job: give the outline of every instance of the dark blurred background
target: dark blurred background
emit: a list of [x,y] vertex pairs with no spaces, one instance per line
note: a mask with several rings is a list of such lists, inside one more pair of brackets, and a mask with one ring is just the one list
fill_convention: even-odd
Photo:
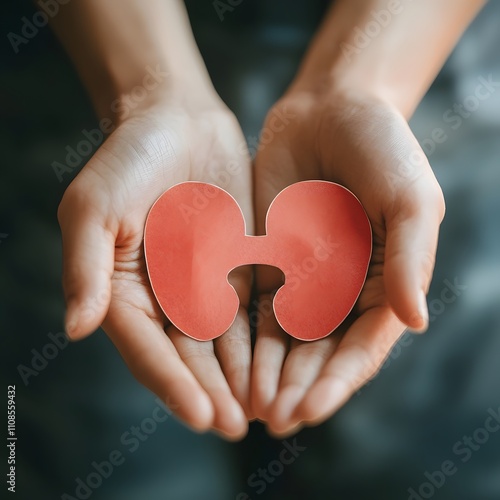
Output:
[[[6,34],[20,32],[24,16],[33,19],[34,5],[27,0],[6,2],[1,6],[0,81],[0,285],[2,390],[6,401],[7,384],[16,385],[17,421],[17,486],[14,498],[28,499],[157,500],[293,499],[388,500],[431,498],[447,500],[500,500],[500,398],[500,88],[492,87],[491,96],[475,105],[471,99],[480,77],[500,82],[500,2],[490,2],[464,36],[410,123],[426,151],[448,201],[434,278],[429,297],[431,324],[426,336],[403,336],[377,377],[324,425],[303,431],[286,443],[268,438],[260,424],[252,424],[248,437],[241,443],[229,444],[212,435],[196,436],[172,418],[157,423],[152,417],[162,415],[153,396],[134,380],[105,334],[100,331],[81,343],[66,345],[62,338],[61,241],[56,218],[57,203],[79,168],[58,180],[51,163],[64,162],[66,145],[75,146],[82,138],[82,130],[98,126],[89,101],[68,59],[46,26],[15,53]],[[220,95],[236,113],[249,140],[257,136],[265,113],[288,85],[328,2],[314,1],[242,1],[220,19],[212,1],[187,1],[196,38]],[[473,111],[452,122],[443,117],[459,116],[454,106],[466,103]],[[110,473],[103,464],[111,455],[122,463]],[[431,137],[435,128],[443,128],[447,139],[437,144]],[[283,450],[295,446],[293,462],[282,464]],[[77,490],[79,480],[88,480],[96,488]],[[133,436],[133,426],[141,426],[145,440]]]

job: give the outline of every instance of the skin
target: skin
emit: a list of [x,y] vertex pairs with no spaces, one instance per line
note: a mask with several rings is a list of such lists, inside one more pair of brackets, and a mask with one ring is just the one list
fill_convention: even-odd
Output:
[[[213,342],[198,342],[182,334],[169,323],[159,308],[149,285],[143,251],[144,224],[149,210],[161,193],[176,183],[192,180],[211,182],[231,164],[239,165],[239,173],[221,186],[233,195],[243,210],[249,230],[253,230],[250,159],[239,124],[215,92],[194,44],[185,12],[181,3],[126,1],[73,1],[55,20],[55,30],[63,40],[89,90],[99,116],[111,118],[117,127],[65,191],[58,214],[63,240],[64,263],[63,282],[67,305],[66,332],[73,341],[83,338],[102,325],[136,378],[164,401],[182,421],[197,431],[213,430],[229,440],[245,436],[252,415],[249,402],[251,358],[250,337],[247,312],[251,275],[249,267],[232,273],[231,282],[239,294],[241,305],[236,321],[226,334]],[[143,86],[148,66],[169,74],[138,103],[126,99],[135,86]],[[93,33],[88,33],[76,19],[94,18]],[[128,53],[129,64],[116,65],[115,53]],[[122,104],[114,114],[110,104],[117,100]],[[71,26],[86,43],[75,40]],[[146,33],[141,25],[152,27]],[[168,32],[172,40],[163,40]]]
[[[197,431],[211,430],[228,439],[239,439],[246,434],[249,420],[259,417],[274,435],[288,435],[304,425],[315,425],[332,415],[360,386],[373,376],[406,326],[423,332],[428,324],[425,299],[433,269],[439,225],[444,215],[444,199],[431,169],[406,122],[459,37],[483,1],[422,0],[408,3],[367,47],[347,57],[342,44],[354,44],[355,28],[368,23],[372,12],[387,8],[385,0],[337,1],[316,36],[291,87],[270,112],[264,126],[271,126],[275,111],[286,110],[295,117],[258,152],[253,171],[253,201],[251,161],[238,122],[215,92],[193,39],[182,2],[155,0],[72,0],[51,20],[52,26],[66,48],[90,94],[99,118],[110,117],[116,128],[66,190],[58,212],[63,239],[67,334],[74,341],[85,337],[102,325],[137,379],[164,400],[181,420]],[[305,179],[326,179],[344,184],[359,197],[369,216],[374,231],[374,250],[366,285],[352,314],[340,329],[327,338],[312,343],[292,341],[269,316],[258,330],[252,359],[247,310],[252,271],[245,267],[230,277],[242,301],[238,317],[231,329],[213,342],[196,342],[172,327],[159,309],[148,282],[142,247],[144,225],[149,208],[161,193],[178,182],[192,180],[212,182],[234,161],[240,166],[240,173],[221,186],[236,198],[244,213],[248,232],[252,233],[254,212],[258,234],[263,232],[265,214],[272,199],[287,185]],[[126,104],[134,88],[143,85],[149,68],[159,68],[169,74],[138,103]],[[275,272],[258,270],[257,285],[261,300],[268,300],[280,281]],[[121,112],[115,113],[114,102],[122,103]]]
[[[422,1],[405,4],[378,36],[361,50],[346,52],[346,46],[356,47],[354,28],[372,21],[372,13],[387,9],[387,1],[336,1],[316,36],[294,82],[269,114],[264,127],[278,110],[286,109],[296,118],[256,155],[254,174],[256,223],[258,234],[263,232],[267,207],[279,191],[289,184],[305,179],[324,179],[340,183],[355,193],[365,208],[373,229],[373,252],[366,283],[352,314],[339,329],[327,338],[311,343],[295,340],[286,335],[272,317],[266,318],[257,332],[252,375],[252,404],[256,417],[267,424],[268,430],[276,436],[288,436],[306,425],[317,425],[332,415],[364,384],[377,373],[395,343],[408,326],[416,332],[424,332],[428,324],[426,296],[433,273],[439,227],[446,211],[443,195],[425,155],[407,124],[408,119],[467,24],[483,2]],[[266,269],[258,272],[258,284],[262,300],[267,300],[280,283],[278,274]]]

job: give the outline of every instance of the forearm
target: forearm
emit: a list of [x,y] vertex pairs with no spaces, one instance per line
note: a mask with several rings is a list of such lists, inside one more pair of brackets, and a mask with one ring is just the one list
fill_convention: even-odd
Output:
[[320,85],[332,85],[346,91],[367,90],[394,104],[406,117],[410,116],[432,82],[465,29],[484,4],[486,0],[338,0],[333,5],[312,43],[292,88],[297,89]]
[[149,99],[158,99],[159,94],[184,94],[191,90],[196,99],[215,98],[215,93],[193,37],[183,2],[179,0],[73,0],[62,8],[50,24],[65,47],[90,95],[99,116],[107,116],[119,121],[120,116],[116,116],[116,109],[111,109],[113,102],[127,95],[137,86],[144,86],[144,78],[155,71],[156,78],[146,80],[146,93],[140,104],[147,105]]

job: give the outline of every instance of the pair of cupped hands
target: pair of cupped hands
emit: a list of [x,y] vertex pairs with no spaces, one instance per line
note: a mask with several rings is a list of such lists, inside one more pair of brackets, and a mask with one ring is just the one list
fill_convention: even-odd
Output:
[[[57,212],[62,231],[64,256],[64,289],[67,303],[66,328],[69,339],[80,340],[102,325],[136,379],[160,397],[185,424],[198,431],[211,430],[228,439],[240,439],[246,434],[249,420],[259,419],[274,436],[290,435],[305,425],[316,425],[326,420],[375,374],[406,327],[422,332],[428,326],[426,295],[433,271],[439,225],[445,213],[442,193],[430,167],[404,116],[389,102],[367,92],[326,89],[288,91],[268,113],[253,163],[237,120],[216,95],[213,99],[163,97],[132,109],[68,187]],[[230,281],[239,295],[241,305],[233,326],[214,341],[201,342],[188,337],[171,325],[157,304],[148,279],[143,248],[145,218],[156,199],[168,188],[183,181],[217,182],[237,200],[245,216],[248,234],[265,234],[265,215],[272,200],[284,187],[307,178],[334,181],[350,189],[362,202],[373,229],[373,251],[365,286],[351,314],[335,332],[319,341],[305,342],[293,339],[281,329],[272,314],[261,314],[257,323],[255,344],[252,348],[248,309],[269,310],[273,294],[281,283],[281,275],[270,269],[257,268],[255,279],[258,304],[249,304],[254,270],[249,266],[232,271]]]

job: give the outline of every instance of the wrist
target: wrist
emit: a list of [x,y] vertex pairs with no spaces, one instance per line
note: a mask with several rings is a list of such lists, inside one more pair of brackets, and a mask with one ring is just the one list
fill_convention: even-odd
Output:
[[397,0],[389,2],[385,0],[338,0],[334,4],[314,39],[297,76],[292,88],[316,89],[336,88],[344,92],[354,92],[376,97],[396,107],[408,119],[432,82],[465,28],[483,4],[484,0],[421,0],[417,2]]
[[[94,102],[99,115],[111,119],[114,124],[118,125],[128,119],[146,112],[153,107],[164,106],[168,108],[182,106],[188,113],[198,109],[225,107],[211,83],[207,75],[191,75],[174,73],[168,69],[169,65],[165,63],[156,63],[155,65],[147,64],[132,75],[128,75],[124,78],[110,78],[110,83],[107,92],[99,94],[100,102]],[[102,99],[103,95],[108,95],[106,99]]]
[[[393,77],[390,65],[386,63],[377,65],[370,57],[359,57],[355,60],[347,60],[342,50],[342,42],[338,42],[325,50],[323,47],[317,49],[306,57],[297,75],[287,91],[287,95],[291,96],[306,95],[314,101],[329,99],[337,99],[341,101],[354,99],[367,98],[386,103],[408,117],[418,102],[420,95],[405,86],[401,80]],[[384,62],[384,55],[378,54],[380,60]]]
[[118,124],[136,111],[168,98],[175,99],[191,94],[191,99],[205,102],[218,100],[193,36],[183,0],[149,0],[145,2],[138,0],[87,0],[83,2],[70,2],[51,22],[51,26],[64,45],[90,95],[99,118],[107,118]]

